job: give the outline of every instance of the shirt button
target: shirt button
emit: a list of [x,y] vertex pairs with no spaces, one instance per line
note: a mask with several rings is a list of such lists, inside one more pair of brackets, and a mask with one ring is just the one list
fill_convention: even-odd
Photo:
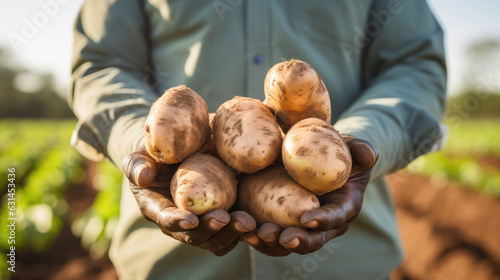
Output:
[[263,61],[263,56],[260,54],[256,54],[253,59],[253,62],[256,64],[261,64]]

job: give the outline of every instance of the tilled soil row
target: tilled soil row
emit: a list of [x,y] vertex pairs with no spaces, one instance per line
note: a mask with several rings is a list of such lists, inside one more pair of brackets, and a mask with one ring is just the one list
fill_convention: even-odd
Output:
[[484,280],[500,279],[500,200],[466,190],[460,189],[448,182],[440,182],[414,175],[398,172],[387,177],[393,193],[399,226],[406,257],[402,265],[393,275],[394,279],[471,279]]

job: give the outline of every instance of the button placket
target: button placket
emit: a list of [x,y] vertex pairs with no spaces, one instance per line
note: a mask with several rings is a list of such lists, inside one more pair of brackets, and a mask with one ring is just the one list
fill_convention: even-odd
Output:
[[266,63],[270,58],[270,20],[269,16],[270,14],[268,1],[260,0],[247,1],[247,54],[247,74],[246,91],[248,96],[254,98],[263,99],[263,85],[265,76],[269,70]]

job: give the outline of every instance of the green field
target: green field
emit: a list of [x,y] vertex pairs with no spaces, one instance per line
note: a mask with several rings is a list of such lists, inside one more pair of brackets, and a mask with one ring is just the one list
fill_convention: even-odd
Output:
[[457,183],[460,187],[476,191],[498,197],[500,196],[500,140],[500,119],[481,119],[477,120],[467,120],[457,124],[450,124],[450,132],[445,146],[442,151],[429,154],[421,157],[414,161],[406,170],[410,172],[419,174],[443,181],[451,181]]
[[[72,225],[73,233],[82,237],[82,245],[98,256],[104,254],[108,248],[111,236],[118,217],[121,180],[121,173],[113,166],[106,162],[98,163],[97,172],[92,182],[93,187],[99,190],[93,206],[75,217],[70,217],[68,211],[68,204],[65,198],[64,193],[69,186],[81,183],[85,176],[86,168],[89,164],[77,151],[70,146],[71,133],[77,122],[73,121],[26,121],[2,120],[0,124],[0,172],[2,180],[0,188],[2,198],[0,207],[1,211],[0,218],[3,222],[0,231],[1,236],[9,236],[9,230],[4,224],[11,215],[13,205],[7,202],[15,200],[16,233],[15,240],[16,250],[30,250],[36,252],[41,252],[51,247],[59,232],[64,221],[68,220]],[[2,238],[0,245],[1,252],[5,252],[12,245],[8,243],[6,238]],[[1,254],[0,270],[6,271],[5,254]]]

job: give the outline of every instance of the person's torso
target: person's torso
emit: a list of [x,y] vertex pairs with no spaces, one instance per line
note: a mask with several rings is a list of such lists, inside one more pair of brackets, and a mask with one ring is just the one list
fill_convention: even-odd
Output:
[[235,96],[247,96],[264,100],[264,78],[270,68],[275,64],[292,58],[302,60],[311,64],[322,77],[331,97],[333,121],[360,95],[361,81],[363,30],[369,14],[371,0],[347,1],[342,0],[332,1],[269,1],[255,0],[249,1],[151,0],[146,3],[146,12],[149,19],[152,67],[156,72],[156,80],[153,85],[159,94],[170,87],[185,84],[193,89],[205,98],[211,112],[215,111],[219,105]]

